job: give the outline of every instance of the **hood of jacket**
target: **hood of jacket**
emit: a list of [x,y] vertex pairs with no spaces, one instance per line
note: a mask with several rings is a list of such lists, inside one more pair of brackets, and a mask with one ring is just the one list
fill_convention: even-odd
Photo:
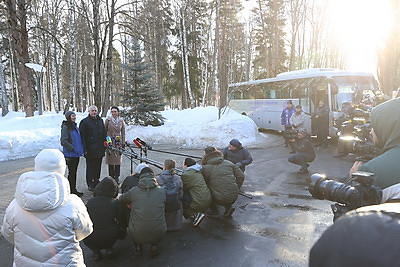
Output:
[[54,209],[62,205],[68,198],[70,194],[70,188],[68,180],[57,172],[37,171],[31,171],[21,175],[18,181],[16,188],[15,197],[20,207],[28,211],[46,211]]
[[190,166],[185,169],[188,170],[192,170],[190,169],[200,172],[202,168],[202,166],[200,164],[196,163],[195,165]]
[[35,165],[34,170],[37,171],[55,172],[63,176],[65,173],[66,168],[66,164],[64,156],[60,150],[56,149],[43,149],[35,158]]
[[216,165],[220,163],[224,160],[223,156],[221,152],[217,150],[217,151],[212,152],[204,155],[202,159],[202,165],[209,164]]
[[385,151],[395,147],[400,147],[400,98],[396,98],[383,103],[377,106],[372,110],[371,115],[371,123],[375,133],[378,138],[378,142],[377,146]]
[[149,173],[145,173],[141,175],[140,175],[138,184],[137,186],[141,189],[146,190],[150,190],[157,187],[158,185],[156,179],[153,174]]

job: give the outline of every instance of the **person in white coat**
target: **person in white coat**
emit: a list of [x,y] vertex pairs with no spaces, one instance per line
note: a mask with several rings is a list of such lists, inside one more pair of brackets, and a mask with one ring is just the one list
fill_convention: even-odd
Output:
[[7,208],[1,230],[5,239],[14,244],[14,266],[85,266],[82,251],[79,242],[89,235],[93,230],[92,222],[84,204],[78,196],[70,193],[69,181],[64,176],[66,165],[63,154],[58,149],[43,149],[35,158],[35,170],[24,173],[20,176],[16,188],[15,197]]

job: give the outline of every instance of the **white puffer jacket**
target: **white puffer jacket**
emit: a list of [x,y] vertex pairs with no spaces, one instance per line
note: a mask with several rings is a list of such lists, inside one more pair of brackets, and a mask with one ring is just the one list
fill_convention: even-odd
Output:
[[85,266],[82,251],[79,245],[79,241],[83,239],[93,231],[92,223],[88,214],[85,206],[81,199],[75,195],[70,194],[70,190],[68,180],[57,172],[39,171],[23,173],[19,178],[14,199],[7,208],[1,231],[4,237],[10,242],[14,244],[14,266]]

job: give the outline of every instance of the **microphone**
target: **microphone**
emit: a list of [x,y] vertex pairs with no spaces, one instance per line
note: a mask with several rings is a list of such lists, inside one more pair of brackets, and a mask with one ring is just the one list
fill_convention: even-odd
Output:
[[151,150],[153,148],[144,141],[137,137],[136,140],[142,144],[144,146]]
[[137,141],[136,139],[133,139],[133,143],[139,148],[142,148],[142,144]]
[[109,147],[109,143],[107,141],[103,141],[105,142],[103,143],[106,148],[108,148]]
[[112,142],[111,137],[107,136],[106,138],[106,142],[110,144],[112,144]]

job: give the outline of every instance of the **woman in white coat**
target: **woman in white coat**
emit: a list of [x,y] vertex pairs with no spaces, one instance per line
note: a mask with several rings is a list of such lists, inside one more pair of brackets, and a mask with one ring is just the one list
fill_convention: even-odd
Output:
[[85,266],[82,251],[78,243],[93,231],[92,223],[84,204],[78,196],[71,194],[68,180],[64,176],[66,167],[64,156],[58,149],[44,149],[35,157],[35,170],[21,175],[16,186],[15,198],[9,205],[6,211],[1,231],[4,237],[10,242],[14,244],[14,266]]

